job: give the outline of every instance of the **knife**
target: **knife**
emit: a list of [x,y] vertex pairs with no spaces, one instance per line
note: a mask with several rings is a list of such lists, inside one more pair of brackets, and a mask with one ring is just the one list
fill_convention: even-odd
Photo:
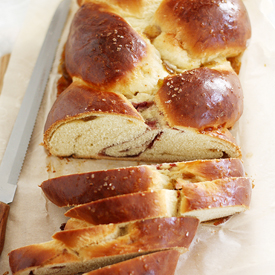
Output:
[[17,183],[25,157],[41,103],[48,80],[48,77],[50,73],[59,41],[61,35],[70,9],[71,0],[63,0],[56,9],[50,24],[35,65],[27,88],[7,145],[0,167],[0,256],[3,249],[5,237],[6,225],[10,208],[8,204],[12,202],[17,187]]

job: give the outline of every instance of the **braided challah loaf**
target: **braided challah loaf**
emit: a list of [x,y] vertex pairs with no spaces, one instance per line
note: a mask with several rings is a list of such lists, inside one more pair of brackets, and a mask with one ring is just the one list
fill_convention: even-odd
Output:
[[9,252],[11,272],[18,275],[31,274],[75,274],[90,272],[85,275],[100,274],[147,274],[148,269],[156,274],[174,274],[179,254],[187,251],[196,233],[199,222],[225,217],[248,209],[251,197],[252,182],[245,174],[241,159],[241,151],[230,131],[243,113],[243,94],[238,75],[241,63],[241,57],[251,36],[250,22],[244,5],[241,0],[78,0],[79,8],[74,15],[60,64],[61,76],[57,84],[57,98],[48,115],[44,130],[44,145],[51,155],[63,157],[139,160],[163,163],[155,165],[144,165],[63,176],[45,181],[40,186],[48,199],[59,207],[73,207],[64,214],[70,218],[61,230],[54,234],[52,241],[19,248]]
[[44,145],[52,155],[64,157],[73,156],[79,158],[114,158],[164,162],[227,157],[241,157],[241,151],[229,131],[240,117],[243,110],[243,95],[240,82],[236,73],[239,69],[239,58],[245,49],[251,34],[249,18],[241,0],[217,0],[189,1],[185,0],[143,1],[98,1],[79,1],[80,7],[73,19],[62,59],[62,76],[59,81],[58,88],[60,94],[49,113],[44,132]]

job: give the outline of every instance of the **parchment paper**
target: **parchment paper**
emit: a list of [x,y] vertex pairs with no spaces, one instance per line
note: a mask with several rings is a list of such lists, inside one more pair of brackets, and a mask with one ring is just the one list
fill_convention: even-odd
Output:
[[[252,38],[249,46],[243,57],[240,77],[244,93],[245,104],[244,114],[232,131],[242,149],[244,165],[248,176],[252,177],[255,185],[250,210],[235,216],[219,226],[207,225],[200,225],[195,239],[188,253],[181,256],[175,275],[194,274],[212,275],[216,274],[225,275],[231,274],[254,275],[263,274],[268,275],[275,274],[275,157],[275,52],[275,29],[272,24],[275,20],[274,6],[270,0],[243,0],[249,12],[252,25]],[[66,220],[63,214],[66,210],[58,207],[46,200],[38,186],[43,180],[63,174],[140,164],[136,162],[96,160],[62,160],[52,157],[48,157],[44,149],[41,145],[44,125],[48,112],[55,98],[55,84],[58,77],[57,66],[62,48],[60,45],[37,121],[19,180],[14,202],[12,203],[7,227],[6,240],[3,252],[0,258],[0,274],[10,271],[7,254],[12,250],[26,245],[50,241],[52,236]],[[51,18],[59,2],[55,0],[32,0],[25,24],[13,49],[0,100],[0,160],[1,160],[34,65]],[[66,39],[71,18],[71,14],[60,42]],[[74,1],[71,8],[77,8]]]

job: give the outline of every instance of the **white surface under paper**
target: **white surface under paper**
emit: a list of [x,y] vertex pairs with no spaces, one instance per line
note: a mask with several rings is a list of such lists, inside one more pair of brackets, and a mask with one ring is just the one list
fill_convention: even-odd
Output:
[[[242,66],[240,77],[244,93],[244,114],[234,129],[234,133],[238,142],[242,149],[245,168],[248,175],[253,178],[255,186],[253,192],[250,210],[235,216],[225,223],[218,226],[205,225],[200,227],[189,252],[181,256],[176,274],[200,275],[247,275],[271,275],[275,274],[275,130],[275,30],[273,26],[275,19],[274,6],[272,0],[243,0],[249,12],[252,25],[252,38],[249,46],[243,57]],[[50,77],[48,87],[41,107],[22,171],[14,201],[11,206],[7,229],[5,246],[0,261],[0,275],[9,270],[10,274],[7,254],[12,250],[25,245],[49,241],[54,233],[59,230],[59,226],[66,221],[64,214],[65,210],[57,207],[45,199],[38,185],[44,180],[61,174],[131,165],[136,163],[101,160],[62,160],[52,157],[47,157],[46,153],[41,145],[44,124],[49,110],[55,98],[53,91],[57,78],[56,67],[62,48],[62,44],[58,50],[53,72]],[[1,160],[21,102],[51,18],[59,2],[55,0],[32,0],[25,24],[14,46],[0,99],[0,160]],[[66,38],[68,27],[68,23],[61,40]]]

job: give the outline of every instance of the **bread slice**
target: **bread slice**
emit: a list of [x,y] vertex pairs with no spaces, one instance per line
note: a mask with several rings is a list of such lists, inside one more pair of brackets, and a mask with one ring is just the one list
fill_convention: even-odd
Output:
[[113,223],[120,223],[142,219],[161,217],[173,217],[189,215],[199,218],[201,222],[228,216],[248,209],[251,200],[252,184],[250,178],[233,178],[219,179],[212,181],[184,184],[181,190],[164,190],[150,191],[128,194],[104,199],[74,207],[65,213],[65,216],[82,220],[95,225]]
[[221,178],[236,177],[244,177],[245,173],[241,159],[215,159],[213,160],[201,160],[184,162],[157,164],[159,165],[144,165],[98,171],[62,176],[44,181],[40,186],[47,198],[59,207],[69,206],[82,204],[101,199],[130,193],[141,192],[153,190],[166,189],[171,190],[176,189],[180,189],[184,183],[193,182],[191,183],[206,181],[210,181]]
[[[250,34],[250,23],[244,6],[240,0],[218,1],[224,8],[217,8],[217,3],[211,2],[204,5],[203,1],[192,1],[191,19],[201,9],[200,16],[195,17],[196,24],[206,24],[207,28],[196,28],[196,32],[183,14],[170,11],[174,1],[140,1],[130,4],[126,1],[95,1],[79,1],[82,5],[75,14],[65,46],[62,83],[68,83],[61,89],[66,88],[57,99],[49,112],[44,131],[44,145],[50,154],[61,157],[121,159],[139,160],[157,162],[170,162],[199,159],[211,159],[224,157],[241,158],[241,151],[230,131],[243,112],[243,94],[239,78],[226,58],[236,58],[245,50]],[[218,24],[210,30],[207,24],[209,18],[214,18]],[[187,1],[179,1],[179,6],[189,5]],[[200,38],[207,36],[207,43],[201,43]],[[177,28],[170,33],[171,26],[176,23]],[[237,7],[231,10],[231,4]]]
[[54,234],[52,241],[45,243],[31,245],[13,250],[9,254],[10,267],[13,274],[17,275],[34,274],[38,275],[51,274],[76,274],[82,272],[87,272],[108,265],[150,253],[155,252],[173,249],[183,253],[187,251],[196,233],[199,222],[198,219],[191,217],[181,217],[179,218],[162,218],[143,220],[126,224],[112,224],[96,226],[78,229],[61,231]]
[[126,275],[133,274],[145,275],[149,273],[153,274],[164,275],[173,275],[175,272],[178,260],[180,253],[175,250],[168,250],[164,251],[158,252],[138,257],[122,262],[112,265],[101,268],[100,269],[83,274],[84,275],[111,275],[109,274],[118,275]]

